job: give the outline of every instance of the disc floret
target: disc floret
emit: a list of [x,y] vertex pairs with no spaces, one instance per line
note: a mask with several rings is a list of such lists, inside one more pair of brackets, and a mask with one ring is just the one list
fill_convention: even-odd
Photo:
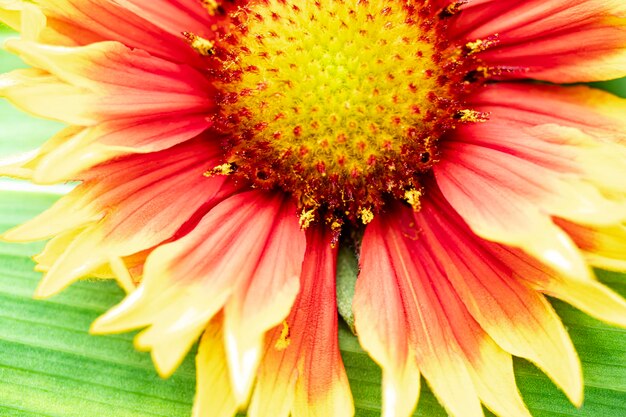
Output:
[[438,160],[437,141],[458,123],[477,120],[481,117],[463,106],[463,98],[470,83],[464,77],[467,57],[450,50],[438,35],[438,24],[427,4],[417,6],[408,1],[298,2],[268,0],[248,3],[229,12],[229,23],[214,41],[204,42],[189,34],[190,42],[208,58],[210,75],[219,91],[217,98],[219,110],[213,117],[213,130],[222,137],[228,169],[217,167],[216,173],[227,173],[258,188],[269,189],[279,188],[293,195],[300,207],[302,227],[323,219],[330,225],[342,224],[345,220],[366,224],[382,210],[389,198],[404,199],[417,208],[421,191],[420,179]]

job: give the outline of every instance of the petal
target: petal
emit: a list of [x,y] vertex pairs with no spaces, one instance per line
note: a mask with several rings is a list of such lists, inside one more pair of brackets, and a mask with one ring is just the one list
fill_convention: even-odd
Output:
[[80,172],[117,157],[134,153],[148,153],[161,151],[197,136],[207,129],[206,115],[198,113],[147,118],[127,118],[108,121],[89,127],[71,126],[62,130],[37,150],[12,159],[0,165],[0,175],[6,175],[17,178],[28,179],[37,184],[52,184],[73,180],[79,176]]
[[[515,271],[492,254],[485,246],[485,242],[475,236],[459,216],[455,213],[435,187],[431,187],[422,211],[415,215],[417,226],[421,229],[420,239],[434,255],[440,269],[446,271],[446,275],[471,314],[485,331],[507,352],[531,360],[549,375],[564,391],[575,405],[580,405],[582,398],[582,379],[579,361],[571,342],[559,318],[544,297],[530,289],[514,278]],[[447,237],[442,239],[437,236]]]
[[[454,329],[455,336],[470,366],[470,372],[477,394],[486,407],[496,414],[502,417],[532,417],[523,401],[516,385],[512,357],[495,343],[466,312],[463,317],[456,318],[449,310],[457,305],[451,303],[446,305],[447,314]],[[457,295],[457,303],[461,302]]]
[[[299,277],[299,267],[304,255],[304,235],[289,233],[291,221],[297,225],[297,218],[291,211],[291,206],[285,196],[254,191],[232,196],[216,206],[185,236],[176,241],[160,246],[151,253],[145,266],[142,284],[121,303],[96,321],[91,329],[98,333],[120,332],[143,326],[151,326],[137,337],[136,344],[143,349],[150,349],[157,368],[162,376],[171,374],[208,322],[227,302],[235,294],[245,293],[246,287],[258,289],[263,295],[273,287],[277,292],[261,300],[248,299],[242,307],[246,312],[253,306],[258,308],[261,321],[267,328],[257,327],[251,337],[254,341],[258,336],[282,321],[284,316],[269,324],[277,310],[286,309],[285,317],[293,301],[289,288],[293,271],[288,265],[299,264],[295,273],[296,291]],[[247,346],[241,352],[251,352],[251,363],[243,370],[253,375],[256,368],[255,346]],[[243,326],[254,321],[245,315],[238,324]],[[233,381],[233,366],[231,361],[230,372]],[[284,238],[291,245],[286,249]],[[224,330],[224,337],[228,340],[228,333]],[[231,329],[240,330],[231,324]],[[227,351],[230,361],[232,353]]]
[[[556,172],[562,182],[558,194],[562,194],[573,186],[573,193],[586,196],[580,205],[585,211],[573,211],[564,206],[548,208],[551,213],[572,218],[578,217],[577,221],[597,223],[601,221],[612,224],[620,221],[626,210],[623,203],[626,196],[626,184],[620,180],[626,173],[626,122],[622,116],[626,109],[626,100],[614,96],[608,93],[586,87],[564,87],[499,83],[485,89],[472,98],[472,106],[478,110],[493,115],[488,123],[462,130],[454,139],[502,151]],[[606,196],[594,195],[589,185],[593,186]],[[593,210],[592,203],[600,213],[590,214],[589,210]],[[570,195],[564,201],[575,201],[576,196]],[[615,206],[612,211],[607,204]],[[569,204],[572,208],[578,205]]]
[[214,37],[215,33],[212,26],[219,22],[217,19],[211,17],[206,6],[200,1],[170,0],[117,0],[117,3],[153,24],[163,30],[175,36],[181,37],[182,32],[190,32],[208,39]]
[[0,0],[0,21],[15,30],[21,33],[23,38],[31,40],[37,40],[46,24],[46,18],[39,8],[33,4],[20,0]]
[[120,42],[130,47],[146,51],[153,55],[175,62],[184,62],[194,64],[201,64],[199,57],[187,44],[181,36],[171,34],[137,14],[121,2],[114,2],[106,0],[41,0],[37,3],[46,16],[48,27],[46,31],[42,32],[41,40],[46,43],[71,46],[76,45],[86,45],[97,42],[111,40]]
[[35,115],[78,125],[88,125],[96,123],[96,115],[88,110],[96,107],[97,96],[88,90],[64,83],[58,78],[43,71],[31,68],[16,70],[8,73],[0,74],[0,96],[5,98],[18,108]]
[[[442,268],[430,268],[431,277],[430,281],[445,315],[446,321],[452,331],[467,364],[477,393],[482,402],[495,413],[503,417],[531,417],[523,401],[516,386],[511,355],[500,348],[479,325],[466,308]],[[423,260],[429,259],[435,264],[440,262],[436,253],[430,251],[425,244],[425,239],[420,239],[415,242],[415,253]],[[428,218],[428,214],[415,215],[415,227],[421,229],[424,221]],[[448,236],[440,236],[435,237],[441,241],[447,240]]]
[[513,270],[518,278],[533,288],[546,294],[563,300],[584,311],[588,314],[603,321],[620,326],[626,327],[626,301],[618,295],[592,277],[584,280],[578,280],[563,276],[539,263],[522,252],[493,243],[490,248],[493,253]]
[[[383,410],[390,416],[407,416],[411,414],[417,399],[417,372],[415,362],[435,393],[451,416],[483,416],[482,410],[467,365],[462,359],[458,345],[429,279],[429,274],[424,265],[418,262],[411,250],[409,241],[395,220],[400,213],[396,212],[391,215],[375,220],[367,226],[363,240],[361,256],[361,272],[357,282],[353,308],[357,332],[363,346],[383,368]],[[388,374],[396,384],[387,385],[385,379]],[[404,375],[410,376],[402,381]]]
[[[429,289],[431,301],[440,311],[439,320],[427,323],[430,326],[450,329],[448,344],[463,362],[470,375],[478,396],[488,408],[503,417],[530,417],[516,386],[511,355],[502,350],[480,326],[465,307],[446,273],[446,269],[436,251],[432,251],[428,241],[424,235],[431,232],[425,230],[430,219],[428,211],[414,214],[409,207],[396,207],[392,215],[394,219],[387,222],[386,226],[400,232],[415,264],[422,264],[418,269],[425,272],[419,277]],[[434,235],[428,236],[444,242],[450,239],[448,235]],[[452,401],[452,397],[448,397],[447,401]],[[423,204],[430,204],[426,200]],[[442,398],[445,404],[446,398]]]
[[[573,242],[565,233],[552,223],[549,215],[542,212],[531,198],[548,194],[543,183],[534,178],[532,182],[526,182],[525,175],[535,175],[536,165],[515,160],[516,165],[505,165],[511,158],[498,159],[500,155],[494,152],[484,155],[481,147],[458,143],[447,146],[445,157],[435,166],[434,171],[438,185],[448,201],[470,226],[475,233],[483,238],[519,247],[554,268],[572,276],[586,276],[591,273],[585,261]],[[532,185],[535,195],[524,194]],[[507,167],[514,167],[516,171],[509,171]]]
[[205,212],[214,204],[233,192],[232,186],[224,184],[223,177],[207,178],[202,174],[216,164],[217,148],[202,141],[196,140],[158,153],[125,157],[97,167],[83,174],[84,183],[54,204],[52,208],[26,223],[5,233],[3,237],[10,240],[25,241],[43,239],[78,228],[84,228],[51,266],[37,290],[37,296],[45,297],[57,292],[76,279],[88,274],[113,259],[127,256],[152,247],[170,238],[199,211]]
[[302,269],[300,291],[289,316],[269,334],[265,353],[248,413],[249,417],[272,417],[289,416],[300,417],[353,416],[354,409],[348,381],[338,347],[335,283],[336,250],[331,247],[332,235],[323,228],[310,228],[307,237],[307,249]]
[[[18,54],[29,64],[48,72],[44,73],[37,70],[20,70],[0,78],[0,86],[7,85],[0,92],[17,105],[40,116],[56,118],[73,124],[88,125],[111,118],[146,117],[150,118],[185,113],[209,112],[215,106],[211,97],[213,89],[202,75],[190,67],[154,57],[141,50],[134,50],[115,42],[103,42],[81,47],[66,47],[45,45],[29,41],[11,40],[6,43],[7,50]],[[66,108],[62,110],[47,108],[38,101],[57,100],[64,103]],[[75,105],[71,98],[82,100]],[[33,88],[40,89],[38,94]]]
[[[625,169],[626,149],[623,145],[623,121],[597,104],[606,94],[590,94],[588,114],[577,121],[576,115],[585,112],[584,103],[579,102],[584,90],[547,87],[535,87],[504,84],[487,88],[473,99],[478,110],[492,113],[488,123],[463,126],[444,144],[444,159],[433,169],[438,183],[446,197],[477,234],[486,238],[522,248],[543,261],[572,275],[589,275],[589,271],[571,240],[551,222],[550,216],[559,216],[579,223],[604,226],[621,222],[626,215],[626,185],[617,179]],[[546,103],[551,103],[556,110],[552,113],[545,111]],[[608,96],[616,103],[624,105],[621,100]],[[503,104],[495,103],[501,97]],[[539,99],[533,100],[534,92]]]
[[597,267],[613,270],[620,272],[626,271],[626,225],[617,225],[609,227],[594,227],[577,225],[573,223],[562,220],[557,220],[558,224],[569,234],[576,243],[584,252],[589,263]]
[[44,184],[50,184],[70,180],[77,177],[80,172],[93,166],[120,156],[135,153],[147,153],[160,151],[190,139],[202,133],[207,127],[206,115],[198,114],[167,115],[156,118],[127,118],[101,123],[97,125],[82,129],[75,133],[73,128],[67,128],[72,131],[65,141],[52,149],[41,150],[33,159],[22,164],[22,167],[32,166],[32,171],[29,175],[33,182]]
[[[546,124],[556,124],[576,128],[599,139],[624,143],[626,139],[626,121],[623,116],[626,111],[626,100],[604,91],[584,86],[553,86],[540,84],[518,83],[509,83],[504,82],[489,85],[481,90],[471,98],[471,104],[483,111],[496,114],[500,117],[505,117],[509,123],[521,128]],[[508,134],[500,139],[507,140]]]
[[485,65],[507,68],[501,77],[532,78],[561,83],[566,82],[581,82],[616,78],[626,75],[626,8],[622,0],[570,0],[566,2],[551,0],[517,0],[506,2],[492,1],[469,2],[451,25],[449,35],[463,42],[468,42],[496,37],[495,45],[475,54]]
[[382,417],[398,417],[409,416],[417,405],[420,388],[420,375],[415,357],[415,352],[409,341],[410,326],[392,259],[384,239],[383,225],[375,218],[367,227],[361,250],[361,271],[356,283],[353,307],[356,329],[361,345],[381,367],[383,371],[382,390],[383,398]]
[[305,237],[298,224],[297,209],[291,202],[285,202],[277,214],[271,227],[271,235],[263,249],[262,257],[256,265],[254,275],[243,277],[224,308],[225,314],[224,331],[233,387],[236,396],[240,404],[247,402],[263,347],[263,340],[265,333],[283,321],[290,311],[300,287],[300,277],[305,249]]
[[196,378],[197,382],[192,417],[231,417],[235,415],[238,409],[233,392],[230,385],[226,354],[223,343],[222,317],[218,316],[208,324],[200,341],[196,361]]

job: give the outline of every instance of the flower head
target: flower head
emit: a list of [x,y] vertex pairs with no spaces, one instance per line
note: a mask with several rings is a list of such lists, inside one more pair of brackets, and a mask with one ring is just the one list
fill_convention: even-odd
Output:
[[200,336],[195,416],[231,416],[245,407],[252,416],[351,416],[355,411],[338,347],[335,282],[338,245],[363,231],[358,245],[360,265],[353,306],[359,340],[383,370],[383,417],[408,416],[416,408],[421,374],[452,417],[483,416],[481,403],[502,417],[529,417],[514,380],[511,355],[527,358],[548,374],[576,406],[582,403],[582,378],[578,359],[565,328],[544,295],[555,296],[609,323],[626,326],[626,302],[594,279],[591,266],[626,271],[626,129],[624,100],[586,87],[563,87],[527,81],[580,82],[626,76],[626,8],[620,0],[345,1],[55,0],[0,0],[0,18],[23,34],[5,45],[33,67],[0,75],[0,93],[20,108],[70,125],[22,162],[1,166],[2,173],[44,184],[75,180],[81,184],[41,215],[3,235],[14,241],[51,239],[36,260],[45,275],[35,295],[46,298],[83,276],[116,278],[129,295],[92,325],[95,333],[110,333],[142,328],[135,345],[151,352],[160,375],[169,376]]

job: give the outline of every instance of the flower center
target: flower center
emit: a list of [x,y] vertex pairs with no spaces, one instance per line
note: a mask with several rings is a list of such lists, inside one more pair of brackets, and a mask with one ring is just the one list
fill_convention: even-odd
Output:
[[214,169],[213,174],[232,174],[258,188],[270,189],[279,188],[293,195],[301,209],[301,222],[305,227],[312,221],[323,220],[338,228],[344,221],[368,223],[376,213],[382,211],[388,198],[402,198],[417,207],[421,191],[420,178],[438,160],[437,140],[468,115],[461,104],[466,82],[455,75],[463,57],[451,57],[438,36],[437,25],[427,7],[410,1],[325,1],[297,2],[269,0],[253,2],[230,11],[226,17],[229,22],[212,43],[188,34],[193,46],[208,56],[210,75],[219,92],[217,99],[219,108],[211,126],[223,139],[226,163]]

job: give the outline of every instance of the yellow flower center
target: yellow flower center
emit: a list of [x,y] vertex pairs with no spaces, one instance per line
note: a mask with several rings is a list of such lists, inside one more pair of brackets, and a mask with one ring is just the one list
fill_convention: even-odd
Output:
[[437,160],[437,140],[465,117],[460,98],[466,81],[454,78],[454,69],[462,64],[459,58],[450,58],[439,40],[435,23],[423,5],[417,6],[411,1],[325,1],[297,2],[269,0],[250,3],[227,13],[228,24],[215,41],[210,42],[188,34],[194,48],[205,55],[210,63],[208,71],[220,93],[217,98],[219,109],[213,120],[213,129],[224,138],[225,162],[210,173],[235,175],[259,188],[279,188],[293,195],[300,207],[302,226],[323,218],[337,228],[345,219],[367,223],[382,209],[389,198],[402,198],[417,207],[421,195],[420,178]]

